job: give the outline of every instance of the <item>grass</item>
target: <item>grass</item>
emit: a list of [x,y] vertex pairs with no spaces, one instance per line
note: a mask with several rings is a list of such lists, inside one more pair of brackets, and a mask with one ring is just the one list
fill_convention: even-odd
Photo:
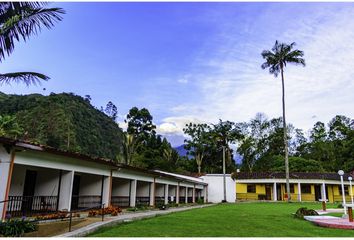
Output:
[[[118,225],[111,227],[103,228],[90,235],[92,237],[354,237],[354,230],[349,230],[334,229],[318,227],[307,221],[294,218],[292,214],[300,207],[305,207],[315,209],[321,209],[321,204],[317,203],[241,203],[237,204],[222,204],[210,207],[165,215],[133,222]],[[334,208],[337,206],[328,204],[327,208]]]

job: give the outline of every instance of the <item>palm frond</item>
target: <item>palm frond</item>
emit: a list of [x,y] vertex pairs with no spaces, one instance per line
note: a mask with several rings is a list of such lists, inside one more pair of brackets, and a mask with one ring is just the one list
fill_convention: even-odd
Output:
[[282,43],[277,40],[272,48],[272,51],[266,50],[265,50],[261,53],[262,57],[267,61],[261,65],[262,69],[270,68],[269,69],[269,73],[274,75],[276,78],[284,66],[285,68],[288,63],[293,63],[293,64],[305,66],[305,61],[302,57],[304,56],[304,52],[300,50],[292,50],[296,44],[295,42],[294,42],[290,44]]
[[40,84],[42,79],[43,80],[46,81],[50,79],[49,77],[43,74],[32,72],[17,72],[13,73],[10,73],[0,74],[0,85],[6,84],[10,84],[13,82],[17,83],[22,82],[26,84],[28,86],[32,84],[35,85]]
[[[25,41],[32,35],[34,35],[41,31],[42,27],[45,27],[49,29],[53,27],[55,23],[62,20],[61,14],[65,13],[64,9],[58,8],[45,8],[39,7],[42,5],[30,4],[26,4],[11,3],[11,6],[4,12],[0,16],[0,61],[5,58],[5,54],[10,55],[14,49],[14,42],[19,41],[21,37]],[[12,7],[14,4],[17,6],[14,8]]]

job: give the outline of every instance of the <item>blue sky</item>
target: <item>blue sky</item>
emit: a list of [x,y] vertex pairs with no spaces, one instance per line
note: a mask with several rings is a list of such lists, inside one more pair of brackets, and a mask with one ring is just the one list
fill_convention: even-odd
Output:
[[263,112],[269,117],[281,116],[281,90],[280,79],[276,79],[259,67],[263,61],[260,55],[262,50],[271,48],[276,39],[285,42],[296,42],[299,49],[304,50],[307,63],[306,68],[289,66],[285,71],[288,121],[299,127],[307,130],[318,120],[326,122],[337,113],[353,118],[354,86],[354,3],[126,3],[51,3],[51,6],[60,6],[67,11],[63,21],[57,24],[55,28],[33,37],[26,43],[17,44],[14,53],[2,63],[1,71],[37,71],[49,75],[52,79],[41,86],[26,87],[22,85],[1,86],[1,91],[8,93],[28,93],[73,92],[80,95],[91,95],[94,106],[101,107],[111,100],[117,105],[120,116],[118,120],[123,127],[124,116],[132,106],[148,108],[154,117],[158,132],[168,137],[174,146],[183,143],[182,127],[189,122],[216,122],[219,118],[234,121],[247,121],[258,112]]

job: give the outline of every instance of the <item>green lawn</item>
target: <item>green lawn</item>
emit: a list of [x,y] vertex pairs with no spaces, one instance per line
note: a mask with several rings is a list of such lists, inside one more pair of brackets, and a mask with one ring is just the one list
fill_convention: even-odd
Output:
[[[104,228],[89,236],[95,237],[354,237],[354,230],[345,230],[324,228],[316,226],[309,222],[304,220],[295,219],[292,215],[299,207],[306,207],[316,209],[320,209],[322,204],[310,203],[241,203],[237,204],[228,204],[218,205],[201,209],[196,209],[157,217],[118,225],[114,227]],[[332,208],[337,205],[328,205],[328,208]]]

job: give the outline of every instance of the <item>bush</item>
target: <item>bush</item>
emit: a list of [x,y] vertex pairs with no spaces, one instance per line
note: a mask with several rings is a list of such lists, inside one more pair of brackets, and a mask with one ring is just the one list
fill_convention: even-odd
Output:
[[[103,211],[104,215],[111,214],[111,216],[116,216],[123,211],[122,210],[122,209],[118,207],[109,206],[109,207],[104,208]],[[88,214],[89,217],[93,217],[97,215],[102,215],[102,209],[92,209],[94,210],[90,210]]]
[[[56,213],[44,215],[40,215],[36,216],[36,220],[42,220],[59,219],[63,219],[69,216],[70,215],[66,212],[58,212]],[[77,213],[72,216],[76,217],[80,217],[80,214]]]
[[196,202],[198,204],[204,204],[204,200],[200,198],[198,198]]
[[0,222],[0,235],[2,235],[6,237],[19,237],[23,236],[24,233],[32,232],[37,230],[37,224],[34,223],[29,221],[23,218],[21,219],[11,219],[4,222]]
[[156,209],[157,208],[161,210],[166,210],[170,207],[169,206],[168,204],[160,203],[156,205]]
[[306,207],[301,207],[303,208],[300,208],[296,211],[295,216],[297,218],[303,219],[305,215],[306,216],[314,216],[319,215],[315,210],[311,209],[307,209]]

